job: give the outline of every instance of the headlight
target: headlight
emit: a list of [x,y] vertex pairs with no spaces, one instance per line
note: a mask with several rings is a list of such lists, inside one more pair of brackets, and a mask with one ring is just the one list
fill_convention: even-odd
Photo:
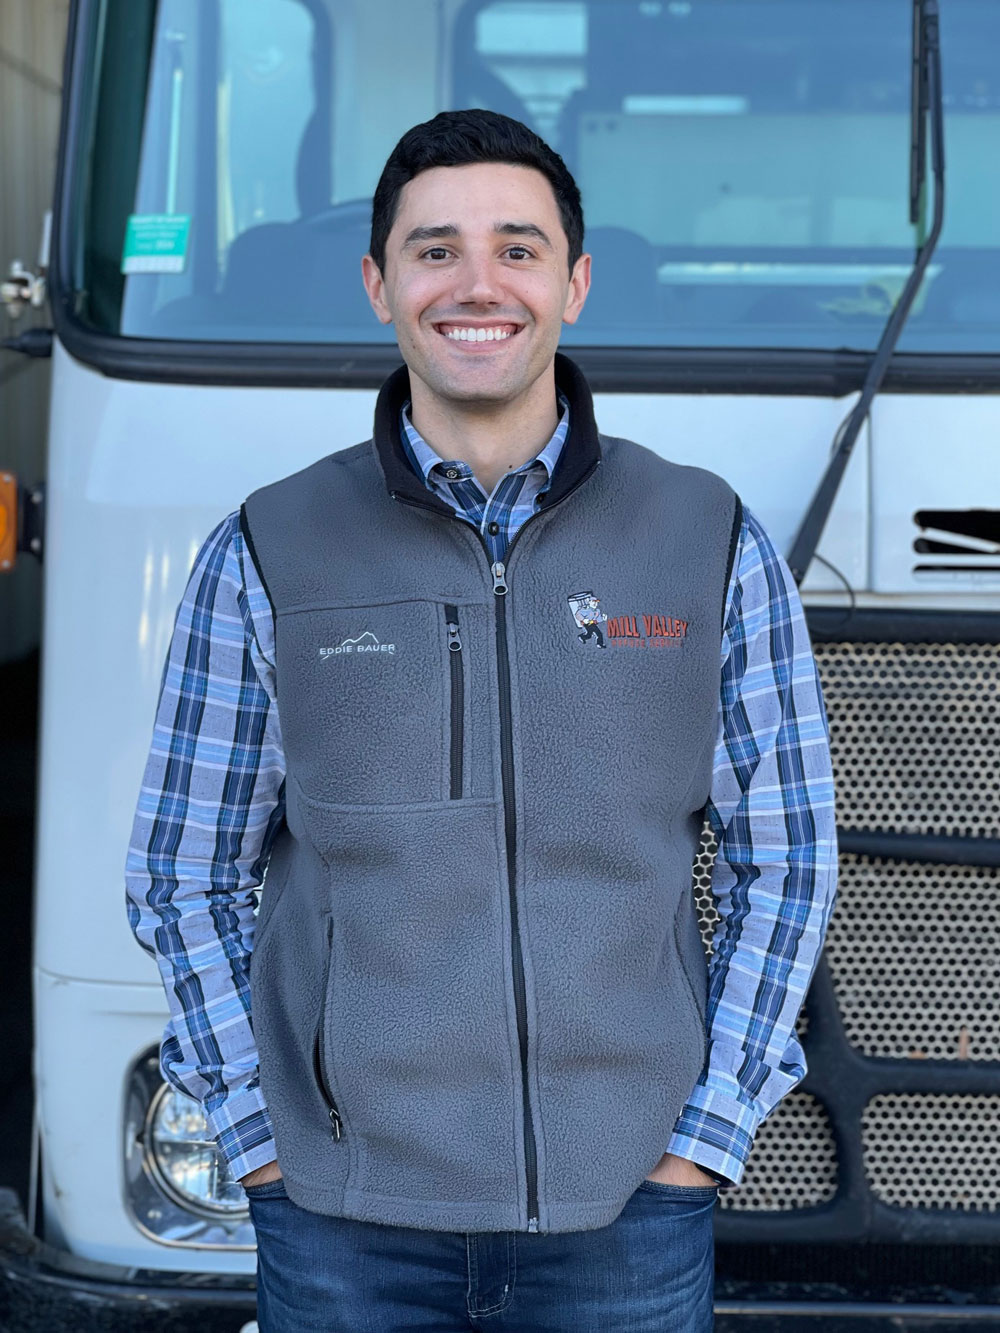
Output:
[[163,1244],[204,1248],[251,1249],[255,1241],[245,1193],[216,1147],[199,1104],[166,1084],[160,1075],[158,1050],[152,1048],[142,1056],[130,1072],[127,1090],[124,1133],[126,1199],[133,1218],[142,1231]]
[[247,1214],[247,1200],[241,1185],[233,1176],[209,1132],[200,1104],[166,1084],[162,1084],[151,1103],[147,1119],[145,1143],[153,1172],[166,1193],[183,1206],[212,1217]]

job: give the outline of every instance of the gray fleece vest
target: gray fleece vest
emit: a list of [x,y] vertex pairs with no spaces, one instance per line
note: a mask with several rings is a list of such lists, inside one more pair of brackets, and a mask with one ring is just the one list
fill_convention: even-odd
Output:
[[725,482],[705,471],[670,464],[633,442],[598,436],[586,382],[573,364],[559,355],[556,376],[571,405],[571,432],[542,507],[513,540],[505,566],[494,566],[478,533],[429,492],[408,466],[398,438],[398,409],[409,393],[405,369],[390,377],[379,396],[374,437],[251,495],[242,513],[243,532],[275,612],[278,713],[287,765],[286,822],[273,844],[252,958],[252,1015],[280,1165],[293,1201],[316,1212],[382,1223],[454,1231],[572,1231],[609,1225],[660,1158],[706,1058],[707,969],[692,898],[692,865],[710,787],[719,707],[721,623],[740,504]]

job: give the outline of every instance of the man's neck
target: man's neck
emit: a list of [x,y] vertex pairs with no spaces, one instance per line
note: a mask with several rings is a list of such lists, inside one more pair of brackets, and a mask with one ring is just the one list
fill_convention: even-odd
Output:
[[516,469],[537,455],[552,437],[559,420],[554,380],[552,375],[541,377],[525,397],[514,403],[456,404],[440,399],[415,377],[411,376],[412,403],[410,416],[413,426],[443,460],[457,460],[467,463],[485,493],[489,495],[504,474]]

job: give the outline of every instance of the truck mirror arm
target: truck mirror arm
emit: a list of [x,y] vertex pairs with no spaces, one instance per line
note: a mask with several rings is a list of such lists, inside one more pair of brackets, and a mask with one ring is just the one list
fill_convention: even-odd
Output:
[[48,358],[52,356],[53,329],[44,327],[37,327],[26,330],[17,336],[0,339],[0,348],[20,353],[30,358]]
[[914,83],[911,124],[910,222],[918,221],[925,182],[926,164],[925,125],[929,113],[932,167],[934,178],[934,214],[930,232],[919,247],[911,273],[887,323],[873,357],[857,404],[838,430],[830,460],[789,550],[788,563],[797,586],[802,584],[818,546],[852,452],[872,404],[883,383],[894,352],[941,235],[944,221],[945,185],[944,122],[938,0],[914,0]]

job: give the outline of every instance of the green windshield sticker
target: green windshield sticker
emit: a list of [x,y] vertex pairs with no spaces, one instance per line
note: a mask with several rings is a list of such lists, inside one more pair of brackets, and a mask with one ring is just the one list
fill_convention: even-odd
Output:
[[148,215],[130,215],[127,224],[121,268],[122,274],[155,273],[181,273],[185,267],[191,219],[189,215],[152,214]]

